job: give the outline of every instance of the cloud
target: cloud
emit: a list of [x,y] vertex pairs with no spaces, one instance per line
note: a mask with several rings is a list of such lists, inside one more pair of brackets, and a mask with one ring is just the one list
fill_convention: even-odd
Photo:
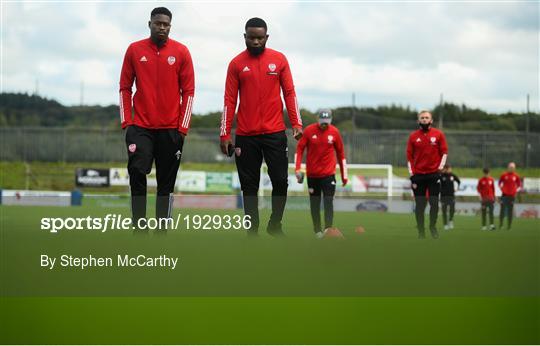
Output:
[[[258,4],[236,3],[165,3],[174,12],[171,36],[189,46],[195,64],[197,88],[194,112],[217,111],[222,108],[225,73],[229,61],[244,48],[242,34],[245,21],[252,16],[261,16],[268,22],[270,38],[268,46],[286,53],[291,66],[301,105],[312,110],[322,106],[337,106],[350,104],[351,93],[356,93],[359,106],[398,103],[422,108],[437,104],[441,91],[449,101],[467,104],[496,112],[524,110],[526,94],[530,92],[532,108],[538,111],[539,41],[538,3],[427,3],[339,3],[267,2]],[[81,81],[85,87],[85,103],[106,105],[117,102],[118,80],[123,55],[129,43],[148,36],[147,22],[153,3],[3,3],[3,85],[5,91],[32,91],[39,79],[40,92],[65,104],[79,104]]]

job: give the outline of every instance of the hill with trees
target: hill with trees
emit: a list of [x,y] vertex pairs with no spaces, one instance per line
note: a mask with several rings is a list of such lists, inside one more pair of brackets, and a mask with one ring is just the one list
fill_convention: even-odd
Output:
[[[33,95],[18,93],[0,93],[0,127],[19,126],[74,127],[84,127],[115,128],[119,127],[118,105],[102,106],[65,106],[56,101]],[[501,114],[493,114],[480,109],[449,103],[444,103],[435,107],[432,111],[437,126],[441,127],[441,122],[445,129],[462,130],[519,131],[525,131],[527,114],[523,113],[517,113],[509,112]],[[418,110],[406,106],[396,105],[382,105],[377,107],[340,107],[333,109],[334,124],[344,131],[355,129],[409,129],[414,127]],[[219,128],[221,112],[211,112],[206,114],[192,114],[192,128]],[[540,113],[529,113],[529,126],[531,132],[540,132]],[[315,112],[305,109],[300,109],[305,125],[317,121],[317,116]]]

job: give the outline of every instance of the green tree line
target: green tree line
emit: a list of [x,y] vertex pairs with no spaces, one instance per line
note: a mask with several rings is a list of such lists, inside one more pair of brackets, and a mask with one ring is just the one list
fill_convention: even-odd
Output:
[[[65,106],[56,101],[38,96],[21,93],[0,93],[0,127],[19,126],[81,127],[85,126],[115,128],[119,126],[118,105],[100,106]],[[446,129],[462,130],[507,131],[525,131],[527,114],[510,112],[495,114],[479,109],[451,103],[444,103],[432,109],[436,125],[442,126]],[[395,105],[382,105],[375,107],[339,107],[333,109],[334,124],[344,131],[354,129],[410,129],[415,127],[417,110],[407,106]],[[192,128],[219,128],[221,112],[212,112],[205,114],[192,114]],[[540,132],[540,113],[529,113],[529,128],[531,132]],[[301,108],[302,117],[306,125],[314,122],[318,119],[316,112]]]

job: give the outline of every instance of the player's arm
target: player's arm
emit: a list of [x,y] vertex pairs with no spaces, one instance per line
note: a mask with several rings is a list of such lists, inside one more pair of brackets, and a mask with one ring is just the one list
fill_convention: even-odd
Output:
[[224,103],[223,114],[222,112],[220,131],[220,146],[223,154],[228,155],[228,148],[232,145],[231,132],[236,109],[239,89],[239,82],[238,75],[233,59],[228,67],[225,86]]
[[482,179],[479,179],[477,183],[477,185],[476,189],[479,196],[480,200],[482,200],[482,195],[481,190],[480,186],[481,188],[481,183]]
[[293,133],[294,137],[298,140],[302,135],[302,122],[295,91],[294,86],[292,75],[287,59],[283,56],[284,65],[280,74],[280,83],[283,94],[288,115],[291,125],[293,129]]
[[180,116],[178,130],[181,133],[185,136],[189,130],[191,118],[195,87],[195,80],[193,64],[189,50],[185,48],[184,54],[180,68],[179,75],[179,81],[181,96]]
[[334,146],[336,153],[340,170],[342,182],[342,185],[345,186],[348,182],[348,175],[346,159],[344,149],[343,141],[339,131],[337,131],[336,136],[336,141],[334,142]]
[[457,183],[457,189],[458,191],[461,184],[461,182],[458,176],[454,174],[454,179]]
[[412,135],[408,138],[406,154],[407,156],[407,163],[409,175],[412,177],[414,174],[413,165],[413,161],[414,149],[413,144]]
[[302,181],[303,177],[303,175],[301,171],[301,165],[303,157],[303,152],[307,145],[307,137],[303,136],[298,142],[296,149],[295,160],[295,174],[298,182]]
[[439,143],[439,154],[441,158],[438,168],[439,171],[442,171],[446,163],[447,159],[448,152],[448,148],[446,140],[444,133],[441,132],[441,135]]
[[302,137],[298,142],[296,149],[295,160],[295,171],[297,172],[301,170],[301,165],[303,157],[303,153],[307,145],[307,141],[306,137]]
[[132,125],[133,122],[132,117],[132,88],[135,78],[135,71],[132,62],[132,49],[130,45],[125,54],[121,71],[119,86],[119,106],[121,126],[123,130],[128,126]]

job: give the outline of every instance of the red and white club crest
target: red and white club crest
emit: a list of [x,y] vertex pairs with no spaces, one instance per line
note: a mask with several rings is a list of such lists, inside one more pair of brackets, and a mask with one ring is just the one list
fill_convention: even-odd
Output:
[[436,137],[430,137],[431,142],[434,143],[436,142]]
[[136,144],[130,144],[128,147],[129,152],[134,153],[136,150]]
[[334,139],[332,135],[328,135],[327,139],[328,137],[328,143],[331,144],[333,143],[333,139]]
[[174,56],[169,56],[167,60],[169,64],[169,65],[173,65],[175,63],[176,59]]
[[269,70],[272,72],[274,72],[276,69],[276,65],[272,63],[271,62],[268,66]]
[[240,147],[236,147],[235,149],[235,153],[238,158],[241,154],[241,149]]

